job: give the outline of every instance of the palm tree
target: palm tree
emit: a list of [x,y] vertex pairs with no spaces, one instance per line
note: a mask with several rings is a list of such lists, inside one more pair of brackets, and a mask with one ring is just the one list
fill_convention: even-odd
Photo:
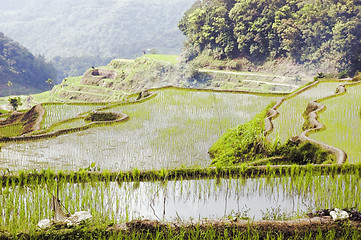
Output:
[[53,84],[53,80],[49,78],[48,79],[46,82],[49,86],[49,90],[50,92],[51,87]]
[[11,94],[11,88],[13,85],[14,84],[10,81],[7,82],[9,83],[5,84],[8,86],[9,90],[9,97]]

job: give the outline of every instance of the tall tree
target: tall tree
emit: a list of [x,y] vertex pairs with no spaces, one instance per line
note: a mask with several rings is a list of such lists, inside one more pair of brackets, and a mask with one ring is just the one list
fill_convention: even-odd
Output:
[[360,39],[361,9],[361,0],[355,0],[316,0],[312,1],[302,0],[238,0],[234,1],[218,0],[208,0],[195,4],[191,11],[187,12],[181,21],[180,28],[186,36],[189,45],[198,48],[198,53],[211,53],[216,58],[231,58],[242,57],[254,62],[262,62],[282,57],[292,59],[295,63],[319,66],[321,65],[325,68],[330,68],[332,64],[336,72],[348,69],[352,72],[361,69],[360,53],[361,45]]

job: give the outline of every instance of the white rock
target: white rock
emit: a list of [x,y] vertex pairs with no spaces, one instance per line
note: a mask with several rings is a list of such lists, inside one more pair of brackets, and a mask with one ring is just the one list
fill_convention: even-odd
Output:
[[[92,218],[92,215],[87,211],[82,211],[78,212],[75,212],[74,214],[62,221],[58,221],[58,222],[66,224],[68,226],[72,226],[80,224],[81,222]],[[38,226],[43,229],[49,228],[51,227],[53,223],[52,221],[48,219],[44,219],[44,220],[39,221]]]
[[67,218],[64,222],[64,224],[65,222],[68,227],[76,225],[75,224],[75,222],[68,218],[68,220]]
[[335,208],[335,210],[330,212],[330,214],[333,220],[340,220],[347,219],[349,218],[349,214],[345,211],[341,210],[337,208]]
[[92,215],[87,211],[79,211],[81,212],[76,212],[69,218],[76,218],[76,222],[78,222],[78,223],[82,221],[84,221],[88,219],[91,219],[92,217]]
[[50,220],[48,219],[44,219],[40,221],[39,220],[38,227],[42,229],[50,228],[52,225]]

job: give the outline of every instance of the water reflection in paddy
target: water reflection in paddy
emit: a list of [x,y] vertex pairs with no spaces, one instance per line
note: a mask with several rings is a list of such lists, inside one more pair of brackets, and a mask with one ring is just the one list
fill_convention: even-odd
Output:
[[[61,202],[70,213],[77,211],[87,210],[91,212],[95,221],[106,222],[122,222],[134,219],[155,219],[167,221],[211,218],[236,217],[247,217],[251,219],[284,219],[304,217],[306,212],[313,211],[318,209],[355,207],[361,209],[359,191],[361,184],[358,174],[352,175],[318,176],[277,177],[271,178],[185,180],[181,181],[153,182],[120,182],[59,183],[59,197]],[[29,180],[27,187],[10,186],[2,188],[0,194],[0,204],[2,208],[0,226],[13,227],[25,226],[29,228],[35,226],[39,220],[53,217],[49,205],[49,201],[57,188],[55,183],[30,183],[34,180]]]
[[207,152],[214,142],[228,129],[239,125],[252,119],[257,113],[261,111],[271,102],[280,97],[262,96],[246,94],[201,92],[193,91],[169,90],[159,92],[157,96],[144,103],[120,106],[108,110],[110,111],[123,112],[131,117],[128,122],[113,126],[95,128],[80,132],[65,135],[52,139],[21,143],[9,143],[1,147],[0,156],[0,166],[11,170],[32,169],[76,170],[87,167],[94,162],[100,169],[123,170],[130,170],[134,168],[151,170],[152,169],[166,169],[177,168],[183,166],[208,166],[211,162]]

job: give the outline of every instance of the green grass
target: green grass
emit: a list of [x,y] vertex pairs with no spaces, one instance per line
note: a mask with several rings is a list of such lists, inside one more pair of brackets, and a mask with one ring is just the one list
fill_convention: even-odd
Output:
[[248,162],[254,160],[258,157],[265,158],[263,150],[266,151],[265,143],[263,135],[264,129],[264,120],[267,116],[268,108],[259,113],[256,117],[250,121],[233,129],[229,130],[219,138],[215,144],[213,144],[209,151],[210,154],[213,158],[212,164],[217,165],[224,166],[243,163]]
[[0,126],[0,137],[9,137],[18,136],[23,132],[24,128],[22,124],[11,124],[13,125]]
[[152,54],[147,54],[142,57],[144,57],[157,60],[160,61],[168,62],[173,64],[177,64],[179,62],[178,57],[179,59],[179,55],[168,55]]
[[51,100],[50,93],[50,91],[47,91],[42,93],[31,95],[31,98],[32,96],[34,102],[36,103],[40,103],[47,102]]

